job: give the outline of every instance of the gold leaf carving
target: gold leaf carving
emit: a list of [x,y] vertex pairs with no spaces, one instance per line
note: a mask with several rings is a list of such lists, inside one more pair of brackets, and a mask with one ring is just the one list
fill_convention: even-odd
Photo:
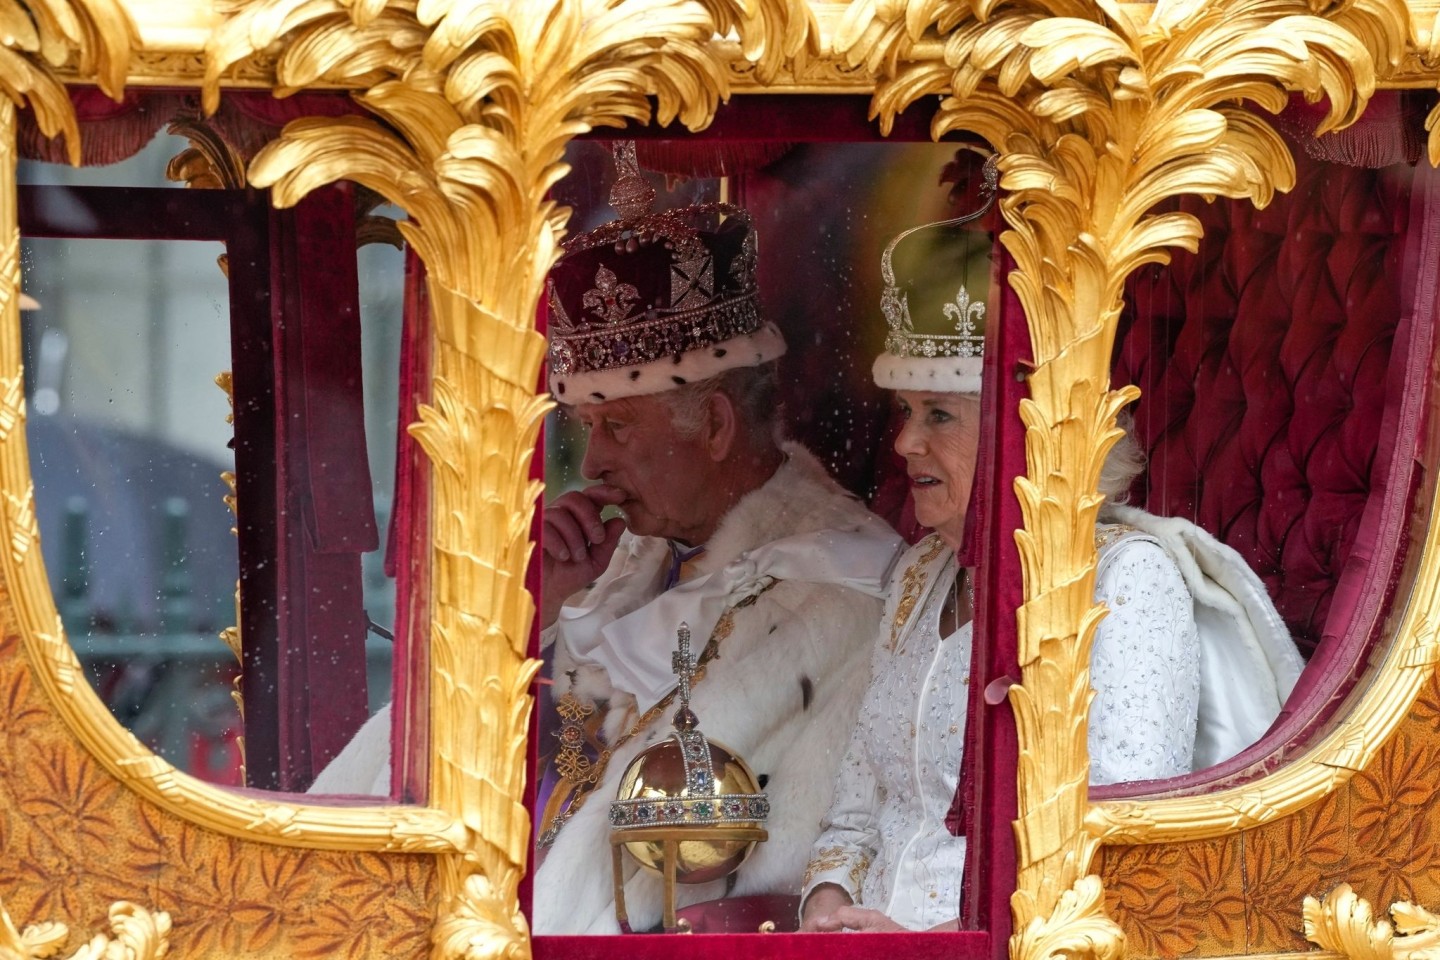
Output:
[[126,79],[132,47],[138,46],[138,36],[121,0],[43,0],[27,3],[11,0],[4,7],[4,56],[0,56],[0,87],[12,102],[30,105],[40,130],[48,137],[64,134],[70,163],[80,164],[80,144],[78,127],[70,99],[56,70],[75,57],[75,72],[118,100]]
[[733,33],[758,76],[769,77],[817,49],[809,8],[782,0],[671,2],[664,0],[552,0],[495,8],[448,0],[335,2],[250,0],[215,31],[208,49],[205,105],[214,110],[221,76],[259,50],[278,43],[277,80],[284,88],[323,83],[365,87],[357,100],[385,123],[356,117],[295,120],[251,163],[249,182],[271,188],[276,204],[289,206],[320,185],[348,178],[402,208],[410,217],[397,228],[426,263],[436,342],[432,398],[409,429],[432,461],[431,804],[459,818],[466,855],[446,858],[440,865],[441,906],[435,956],[528,956],[528,933],[515,901],[529,846],[529,817],[521,802],[531,682],[539,665],[524,655],[535,608],[524,583],[531,513],[540,487],[525,478],[548,399],[534,394],[545,344],[532,324],[544,277],[556,259],[567,214],[545,195],[567,171],[562,155],[568,139],[594,128],[650,119],[681,121],[692,130],[707,126],[728,90],[727,71],[712,38]]
[[[168,953],[171,921],[167,912],[152,912],[129,902],[119,901],[109,907],[110,935],[97,934],[75,952],[68,955],[67,960],[158,960]],[[58,955],[69,935],[68,926],[58,922],[48,922],[27,926],[22,932],[16,929],[4,907],[0,904],[0,960],[43,960]]]
[[[167,131],[172,135],[185,137],[190,146],[172,158],[167,165],[165,175],[168,180],[186,183],[190,188],[209,189],[241,189],[245,186],[244,163],[234,148],[221,137],[217,131],[203,120],[192,116],[181,116],[168,124]],[[233,392],[229,384],[221,384],[230,400],[233,411]]]
[[5,498],[8,508],[7,517],[10,535],[11,556],[16,564],[23,562],[39,535],[38,526],[35,514],[33,485],[27,485],[23,496],[6,493]]
[[1118,960],[1124,954],[1125,936],[1117,924],[1107,916],[1104,907],[1104,888],[1099,876],[1088,875],[1079,879],[1074,886],[1060,895],[1054,911],[1048,918],[1035,917],[1010,938],[1010,955],[1013,960],[1049,960],[1056,957],[1091,957],[1095,960]]
[[526,960],[530,955],[527,943],[514,932],[527,930],[527,921],[519,910],[515,889],[498,891],[492,890],[486,877],[479,874],[471,874],[463,881],[462,894],[452,911],[437,922],[433,937],[435,955],[460,960]]
[[1400,902],[1391,906],[1390,915],[1393,922],[1375,918],[1373,909],[1369,902],[1356,894],[1348,883],[1343,883],[1320,900],[1307,896],[1302,907],[1305,938],[1325,950],[1335,951],[1352,960],[1421,960],[1434,955],[1440,945],[1440,917],[1412,903]]
[[17,929],[4,907],[0,903],[0,960],[26,960],[53,956],[61,947],[69,934],[65,924],[51,921],[27,926],[23,931]]
[[1319,751],[1319,755],[1314,758],[1314,762],[1354,772],[1363,769],[1368,759],[1366,745],[1365,731],[1357,728],[1355,724],[1347,722],[1338,724],[1327,740],[1327,745]]
[[1098,815],[1097,808],[1091,807],[1086,819],[1086,827],[1098,840],[1112,842],[1122,839],[1137,839],[1145,837],[1154,828],[1154,822],[1145,803],[1117,801],[1107,805],[1104,816]]
[[85,682],[80,664],[65,635],[62,622],[57,614],[50,631],[35,631],[34,636],[41,655],[51,667],[51,672],[58,690],[64,695],[68,696],[73,693],[77,685]]
[[23,375],[17,375],[9,377],[0,377],[0,444],[8,439],[16,426],[23,424],[25,415]]
[[295,820],[298,812],[296,808],[281,804],[271,804],[264,809],[261,816],[257,817],[248,827],[259,833],[277,835],[293,835],[297,830]]
[[[244,186],[244,170],[233,150],[209,128],[197,122],[194,126],[198,133],[191,140],[191,152],[208,159],[201,169],[214,169],[215,175],[202,173],[199,179],[191,179],[182,174],[195,172],[192,167],[180,172],[192,187],[209,185],[216,189],[232,181],[237,186]],[[232,680],[231,698],[236,707],[243,727],[245,712],[243,689],[243,671],[244,661],[241,625],[241,582],[237,579],[234,594],[234,624],[221,630],[218,635],[242,668]],[[226,424],[234,425],[233,371],[226,370],[216,375],[214,382],[226,395],[229,412],[226,416]],[[238,519],[238,490],[235,472],[221,471],[220,478],[229,492],[221,499]],[[241,736],[235,739],[240,755],[240,783],[247,783],[247,770],[245,762],[245,738]],[[228,253],[219,256],[219,265],[228,280]],[[177,156],[167,166],[167,177],[175,179],[176,168]],[[238,537],[238,528],[232,526],[231,534]],[[171,124],[170,131],[176,133],[176,124]],[[233,171],[227,164],[234,161]]]
[[[1098,470],[1118,436],[1114,417],[1139,392],[1109,389],[1109,361],[1126,277],[1140,265],[1167,262],[1169,247],[1195,250],[1202,228],[1188,214],[1150,212],[1163,200],[1185,194],[1247,198],[1261,205],[1294,183],[1294,165],[1279,135],[1241,100],[1277,113],[1293,89],[1330,100],[1322,131],[1354,121],[1375,87],[1377,72],[1400,64],[1410,24],[1402,0],[1333,3],[1321,0],[1225,0],[1135,8],[1076,0],[860,0],[849,7],[837,31],[837,50],[879,76],[871,108],[886,130],[899,112],[925,95],[942,97],[931,133],[972,130],[1001,152],[1002,213],[1009,228],[1000,238],[1018,265],[1010,278],[1026,315],[1034,356],[1020,415],[1026,430],[1027,475],[1015,482],[1025,527],[1016,533],[1026,598],[1017,614],[1021,683],[1010,688],[1020,746],[1014,955],[1047,955],[1036,931],[1090,930],[1085,924],[1104,914],[1099,879],[1086,876],[1100,835],[1139,835],[1150,826],[1127,805],[1115,821],[1093,816],[1087,798],[1090,649],[1105,608],[1093,602]],[[1274,813],[1261,798],[1242,795],[1222,818],[1242,822]],[[1104,929],[1063,948],[1080,952],[1116,950],[1118,930]]]

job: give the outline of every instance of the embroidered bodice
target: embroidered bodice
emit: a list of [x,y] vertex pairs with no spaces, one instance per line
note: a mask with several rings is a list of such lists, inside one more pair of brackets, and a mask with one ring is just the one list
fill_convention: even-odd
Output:
[[[965,838],[951,836],[945,825],[961,766],[970,682],[972,627],[967,623],[944,639],[940,635],[941,613],[955,587],[957,571],[950,551],[934,536],[916,545],[901,559],[872,661],[872,675],[820,838],[815,843],[802,895],[821,883],[839,884],[858,904],[880,910],[909,929],[924,929],[957,917],[965,854]],[[1091,713],[1092,782],[1151,779],[1189,771],[1193,753],[1199,685],[1199,653],[1190,594],[1172,559],[1153,539],[1128,528],[1107,525],[1096,532],[1101,553],[1096,593],[1113,611],[1099,626],[1092,654],[1092,683],[1099,692]]]

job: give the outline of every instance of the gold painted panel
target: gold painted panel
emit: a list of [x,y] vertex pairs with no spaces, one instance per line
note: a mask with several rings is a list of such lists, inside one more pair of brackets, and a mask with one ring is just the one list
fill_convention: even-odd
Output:
[[0,902],[18,927],[58,920],[71,927],[65,955],[83,945],[90,931],[106,929],[109,904],[125,899],[171,915],[171,956],[252,956],[257,958],[422,957],[428,954],[430,929],[435,915],[436,861],[431,856],[297,850],[241,840],[193,824],[141,798],[101,766],[78,742],[35,683],[29,659],[21,645],[12,594],[0,584],[0,737]]
[[1300,920],[1304,896],[1320,896],[1347,881],[1357,894],[1383,908],[1401,900],[1426,905],[1440,904],[1440,804],[1434,802],[1440,775],[1440,683],[1432,674],[1396,732],[1368,766],[1335,791],[1298,812],[1253,829],[1215,839],[1125,847],[1103,846],[1096,865],[1107,886],[1107,905],[1127,935],[1133,957],[1209,957],[1251,953],[1303,951],[1308,947]]

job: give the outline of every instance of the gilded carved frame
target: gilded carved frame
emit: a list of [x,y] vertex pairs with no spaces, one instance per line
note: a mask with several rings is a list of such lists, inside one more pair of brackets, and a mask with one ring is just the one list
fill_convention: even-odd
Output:
[[[436,956],[529,955],[516,892],[526,861],[530,819],[521,802],[533,663],[524,654],[534,606],[523,585],[536,484],[525,479],[547,398],[534,394],[545,346],[531,323],[545,273],[556,257],[567,214],[545,198],[562,175],[565,142],[594,127],[651,118],[700,130],[732,91],[868,92],[882,129],[921,96],[943,97],[932,133],[972,129],[1000,150],[1013,284],[1025,308],[1035,353],[1023,418],[1029,472],[1015,483],[1026,524],[1018,533],[1026,600],[1018,614],[1023,678],[1011,691],[1021,746],[1014,957],[1046,956],[1061,949],[1114,957],[1124,946],[1090,866],[1099,843],[1149,843],[1213,836],[1266,822],[1311,803],[1363,767],[1398,724],[1440,658],[1440,531],[1432,530],[1415,591],[1395,645],[1349,718],[1288,767],[1254,784],[1193,798],[1089,803],[1086,787],[1089,644],[1104,610],[1092,603],[1097,475],[1133,389],[1109,390],[1109,360],[1126,275],[1199,241],[1199,224],[1183,214],[1149,215],[1159,200],[1185,193],[1267,200],[1294,180],[1287,147],[1238,98],[1278,111],[1289,89],[1330,98],[1326,129],[1355,120],[1377,85],[1434,84],[1440,43],[1433,10],[1395,0],[1181,0],[1153,6],[1100,0],[856,0],[850,6],[793,0],[551,0],[495,6],[476,0],[204,0],[182,6],[157,0],[10,3],[39,30],[8,34],[0,83],[76,152],[76,127],[61,81],[93,82],[115,95],[126,85],[198,85],[213,110],[224,86],[346,89],[389,126],[356,117],[296,120],[252,162],[249,178],[285,206],[334,179],[353,178],[409,212],[400,229],[427,264],[435,322],[434,402],[411,429],[433,461],[430,806],[325,808],[265,800],[212,787],[171,769],[114,722],[90,689],[65,638],[40,564],[24,433],[19,347],[14,105],[0,103],[0,266],[0,560],[36,677],[83,746],[136,792],[201,827],[268,843],[329,849],[422,852],[441,857]],[[1431,162],[1440,159],[1440,128],[1431,115]]]

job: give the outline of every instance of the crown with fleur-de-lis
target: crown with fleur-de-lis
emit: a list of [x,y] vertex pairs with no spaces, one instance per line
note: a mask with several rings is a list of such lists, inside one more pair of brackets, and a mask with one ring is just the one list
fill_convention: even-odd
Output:
[[759,307],[756,234],[749,212],[726,203],[709,203],[651,213],[656,194],[640,172],[633,140],[615,145],[617,179],[609,199],[621,217],[565,242],[566,252],[547,278],[549,321],[549,384],[557,399],[565,403],[593,403],[668,390],[706,379],[736,367],[760,365],[784,354],[786,345],[777,327],[765,321]]
[[[883,352],[875,364],[876,383],[888,389],[919,389],[978,393],[984,353],[986,304],[983,297],[975,298],[962,279],[957,290],[947,285],[954,269],[952,249],[971,232],[956,229],[982,216],[993,204],[999,183],[995,154],[988,154],[982,170],[982,207],[966,215],[909,228],[891,240],[882,254],[881,271],[884,284],[880,307],[888,328]],[[897,247],[909,239],[911,247],[923,242],[947,255],[939,259],[940,266],[920,256],[921,264],[906,281],[898,280],[893,260]],[[913,308],[923,312],[918,327],[912,312],[912,292],[923,284],[927,290],[946,291],[937,304],[933,296]],[[919,274],[943,270],[933,275]]]

